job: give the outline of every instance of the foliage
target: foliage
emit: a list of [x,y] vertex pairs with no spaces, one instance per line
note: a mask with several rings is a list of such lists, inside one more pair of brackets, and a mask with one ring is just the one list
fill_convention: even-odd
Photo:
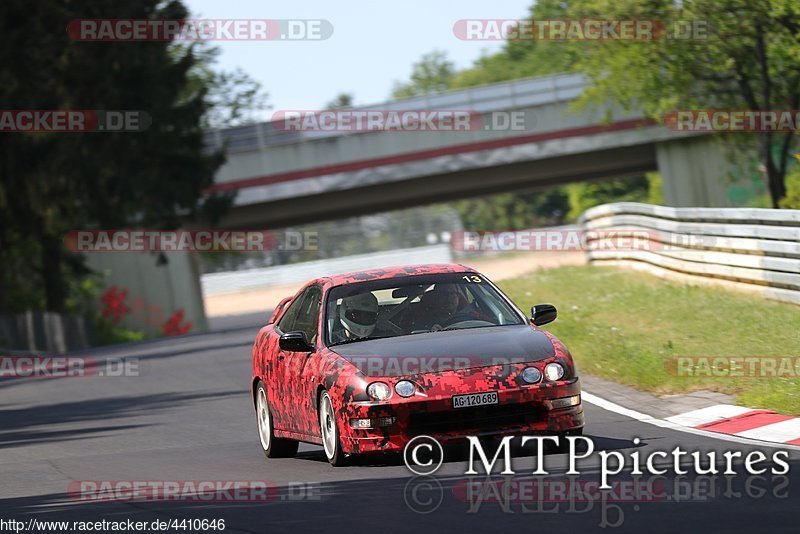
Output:
[[243,252],[207,253],[202,255],[204,272],[217,272],[286,264],[391,250],[432,245],[431,236],[435,236],[438,243],[447,241],[443,234],[456,232],[462,229],[460,216],[452,204],[435,204],[426,206],[420,206],[376,214],[307,224],[276,230],[277,235],[309,236],[314,241],[306,241],[314,246],[300,249],[280,245],[283,238],[278,237],[278,245],[267,252]]
[[326,110],[333,110],[349,108],[354,105],[354,95],[350,93],[343,92],[338,94],[335,98],[328,102],[325,107]]
[[661,175],[657,172],[647,172],[645,176],[648,183],[648,193],[646,202],[655,205],[664,205],[663,182]]
[[650,183],[644,175],[610,180],[572,183],[566,186],[569,203],[568,219],[575,221],[585,210],[595,206],[612,202],[648,202],[650,198]]
[[787,195],[781,200],[780,207],[787,209],[800,209],[800,165],[797,165],[792,172],[788,175],[786,180],[787,186]]
[[204,129],[233,127],[255,122],[259,119],[257,113],[269,109],[267,102],[268,96],[262,89],[261,84],[239,68],[232,71],[224,71],[213,67],[218,63],[221,49],[204,42],[195,42],[190,44],[176,43],[168,50],[176,62],[188,56],[193,56],[193,66],[188,72],[185,93],[188,98],[205,91],[205,99],[208,106],[201,123]]
[[100,346],[140,341],[146,338],[144,333],[119,326],[112,321],[101,316],[97,315],[94,320],[95,340],[95,345]]
[[[640,1],[576,0],[569,5],[570,18],[662,20],[668,33],[666,38],[641,41],[598,41],[585,43],[577,67],[592,79],[593,85],[585,94],[583,104],[613,100],[628,109],[641,107],[653,117],[660,118],[673,110],[712,108],[757,110],[800,109],[800,3],[792,0],[687,0],[680,2],[669,0]],[[763,132],[756,134],[761,161],[774,208],[785,193],[784,181],[795,132],[784,132]],[[692,38],[668,38],[679,21],[691,21],[699,24]]]
[[544,226],[549,226],[561,224],[568,209],[568,203],[563,188],[553,188],[542,191],[515,193],[507,193],[458,201],[453,204],[462,218],[465,230],[497,231],[502,230],[516,230]]
[[[416,66],[413,77],[396,96],[427,93],[422,87],[461,88],[522,78],[566,72],[585,72],[595,84],[585,94],[577,107],[613,100],[628,110],[640,108],[657,119],[676,109],[725,108],[759,110],[800,108],[800,4],[792,0],[690,0],[679,2],[668,0],[576,0],[569,2],[557,0],[540,0],[529,9],[528,18],[539,20],[552,19],[650,20],[661,21],[671,37],[675,35],[677,24],[694,23],[695,39],[667,38],[638,41],[609,40],[590,41],[519,40],[506,42],[499,53],[481,56],[470,69],[454,72],[429,67],[449,63],[440,53],[432,63],[430,55]],[[764,179],[774,208],[786,192],[785,178],[795,135],[791,132],[737,133],[727,136],[726,143],[737,153],[749,152],[757,145]],[[573,186],[571,196],[588,200],[587,195],[597,188]],[[760,191],[748,183],[739,190],[738,196],[750,197]],[[663,197],[651,186],[651,203],[663,203]],[[795,204],[793,192],[790,199],[779,204],[783,207]],[[492,211],[504,211],[500,205]]]
[[[523,40],[511,40],[506,42],[500,52],[492,55],[485,55],[478,59],[472,67],[456,73],[449,86],[453,88],[462,88],[523,78],[548,75],[575,71],[581,51],[579,43],[551,41]],[[534,3],[529,9],[528,18],[534,20],[567,18],[567,4],[558,0],[541,0]]]
[[450,82],[455,72],[454,64],[446,58],[446,52],[435,50],[424,55],[413,67],[409,82],[395,84],[393,91],[393,98],[408,98],[446,90],[450,86]]
[[[627,200],[663,204],[663,196],[660,190],[660,177],[655,173],[646,177],[624,178],[604,182],[582,183],[522,194],[508,193],[460,201],[454,204],[462,216],[466,229],[520,229],[546,225],[561,224],[566,217],[574,219],[586,208],[604,203]],[[394,94],[395,98],[428,93],[430,88],[457,89],[533,76],[541,76],[578,70],[585,43],[571,42],[524,40],[512,40],[506,42],[499,53],[480,57],[472,67],[455,73],[451,64],[441,52],[429,53],[415,65],[411,79],[406,83],[397,85]],[[537,20],[569,18],[571,6],[558,0],[540,0],[529,9],[528,18]]]
[[204,196],[224,158],[222,154],[205,152],[203,125],[230,124],[247,119],[244,110],[259,99],[259,90],[239,73],[216,73],[210,68],[219,53],[201,44],[177,46],[169,42],[113,42],[91,43],[72,41],[64,30],[69,20],[81,18],[182,19],[189,15],[179,0],[123,0],[109,4],[63,1],[29,3],[22,0],[8,0],[0,4],[0,26],[7,43],[0,53],[0,98],[4,109],[91,110],[139,110],[147,113],[153,122],[142,132],[52,133],[17,133],[0,136],[0,289],[0,313],[32,307],[62,312],[81,301],[81,279],[88,274],[82,259],[69,253],[63,246],[63,236],[72,229],[136,227],[170,229],[197,218],[215,219],[229,206],[232,196]]

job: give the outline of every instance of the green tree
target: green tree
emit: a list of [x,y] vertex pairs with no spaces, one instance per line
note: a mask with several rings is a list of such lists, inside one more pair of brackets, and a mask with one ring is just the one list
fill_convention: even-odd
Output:
[[[780,207],[788,209],[800,209],[800,165],[796,164],[793,170],[787,174],[786,185],[787,183],[787,194],[781,201]],[[794,156],[800,161],[800,153]]]
[[[506,42],[498,53],[482,56],[469,68],[456,72],[442,53],[432,53],[425,56],[415,66],[411,79],[407,82],[396,86],[393,96],[398,98],[426,94],[433,88],[440,90],[464,88],[528,77],[549,75],[577,70],[581,43],[526,40],[511,40]],[[506,193],[460,201],[455,204],[467,229],[477,230],[494,229],[519,229],[562,223],[570,208],[567,187],[557,187],[552,189],[521,193]],[[527,19],[558,19],[567,17],[568,5],[558,0],[540,0],[530,7]],[[575,184],[572,188],[573,197],[581,185]],[[589,186],[589,191],[598,190]]]
[[206,110],[201,121],[203,128],[222,128],[238,126],[259,121],[258,113],[269,109],[268,96],[260,84],[240,68],[231,71],[227,71],[216,68],[222,50],[205,42],[200,41],[189,44],[176,43],[168,50],[176,62],[188,56],[192,56],[192,66],[187,73],[187,81],[184,92],[187,97],[191,98],[201,92],[205,92]]
[[454,64],[447,59],[446,52],[435,50],[424,55],[413,67],[409,82],[395,84],[393,91],[393,98],[408,98],[446,90],[449,86],[455,72]]
[[352,107],[354,104],[354,95],[350,93],[341,92],[333,99],[326,104],[325,109],[328,110],[334,110],[348,108]]
[[664,205],[663,184],[663,180],[659,172],[650,172],[645,174],[648,185],[648,192],[646,202],[650,204],[659,205]]
[[[633,19],[654,19],[664,21],[668,33],[680,21],[695,21],[701,25],[690,39],[666,38],[648,41],[601,41],[586,43],[577,67],[593,80],[593,87],[585,94],[584,103],[613,100],[628,108],[640,107],[657,119],[677,109],[714,108],[748,109],[756,111],[800,108],[800,4],[795,0],[685,0],[681,2],[670,0],[575,0],[569,4],[570,18]],[[761,132],[756,134],[760,159],[765,169],[766,180],[773,207],[777,207],[786,192],[785,178],[795,132]]]
[[563,221],[569,207],[568,200],[564,188],[551,188],[546,190],[527,192],[505,193],[491,196],[474,198],[458,201],[454,205],[461,216],[465,230],[514,230],[559,224]]
[[603,204],[614,202],[647,202],[651,197],[650,181],[644,176],[634,176],[620,179],[574,183],[566,186],[569,204],[568,218],[575,221],[583,212],[592,207]]
[[206,153],[202,125],[214,103],[207,85],[195,82],[200,60],[193,46],[177,52],[170,42],[109,42],[89,43],[72,41],[64,30],[69,20],[81,18],[184,19],[189,13],[180,1],[126,0],[110,4],[61,0],[31,3],[23,0],[8,0],[0,4],[0,26],[7,44],[0,52],[0,100],[4,109],[50,109],[143,110],[153,119],[148,129],[138,133],[17,133],[0,135],[0,224],[0,250],[28,269],[2,273],[3,295],[33,279],[42,292],[25,297],[25,303],[40,301],[46,310],[65,311],[71,278],[86,273],[81,261],[64,250],[63,237],[67,231],[90,226],[121,227],[132,225],[154,228],[176,228],[183,220],[222,210],[230,199],[203,196],[224,158],[221,153]]
[[[581,52],[580,43],[545,40],[509,40],[503,46],[500,52],[483,56],[476,61],[472,67],[456,73],[450,84],[450,88],[462,88],[529,77],[543,76],[574,71],[577,67],[578,60]],[[532,20],[562,19],[567,17],[568,5],[560,0],[538,0],[529,9],[527,19]]]

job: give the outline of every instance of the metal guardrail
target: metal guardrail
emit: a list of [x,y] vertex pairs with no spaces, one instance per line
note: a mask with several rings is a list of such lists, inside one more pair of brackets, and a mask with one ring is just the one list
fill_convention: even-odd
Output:
[[41,352],[48,353],[87,349],[94,344],[95,333],[91,320],[85,317],[74,317],[52,312],[28,311],[14,316],[0,315],[0,349],[7,351],[19,351],[24,354]]
[[381,268],[389,266],[419,263],[448,263],[452,261],[451,247],[446,244],[403,249],[355,255],[342,258],[334,258],[239,271],[203,274],[201,278],[203,297],[283,285],[300,284],[319,277],[366,269]]
[[[586,87],[586,79],[581,74],[563,74],[487,85],[370,105],[347,108],[355,110],[407,111],[412,110],[434,110],[441,109],[477,112],[483,113],[544,105],[576,99]],[[208,132],[205,137],[207,147],[211,149],[226,148],[228,154],[260,150],[270,146],[336,136],[355,135],[363,132],[319,131],[287,131],[278,128],[274,122],[263,122],[254,124]]]
[[599,206],[586,211],[579,222],[588,230],[643,230],[650,242],[646,246],[615,249],[600,246],[590,247],[587,253],[589,262],[627,266],[643,270],[663,277],[694,281],[704,281],[757,292],[769,299],[800,304],[800,210],[789,210],[730,208],[672,208],[634,203],[617,203]]

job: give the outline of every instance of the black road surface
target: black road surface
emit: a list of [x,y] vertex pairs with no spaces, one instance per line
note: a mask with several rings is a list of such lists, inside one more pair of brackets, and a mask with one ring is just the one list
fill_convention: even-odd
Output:
[[[586,404],[587,430],[597,449],[591,460],[580,465],[580,476],[566,477],[567,454],[550,451],[544,458],[549,477],[530,475],[537,457],[523,450],[514,460],[516,477],[463,476],[468,464],[462,450],[449,450],[445,463],[433,477],[412,475],[399,457],[380,458],[366,464],[333,469],[325,460],[320,447],[302,445],[297,458],[268,460],[261,453],[248,386],[250,350],[258,319],[250,316],[247,327],[233,319],[218,324],[215,332],[91,351],[85,354],[100,363],[138,358],[138,376],[110,376],[0,379],[0,531],[42,531],[48,525],[28,521],[70,521],[65,531],[76,531],[73,521],[146,521],[150,533],[153,520],[176,521],[167,532],[203,531],[203,520],[225,519],[225,532],[443,532],[526,532],[591,530],[657,532],[714,532],[719,531],[798,532],[800,454],[792,451],[788,475],[748,475],[740,462],[736,466],[739,475],[676,475],[671,469],[662,476],[631,474],[632,466],[612,479],[612,490],[599,493],[598,451],[619,451],[627,457],[638,451],[643,459],[654,451],[670,451],[678,446],[687,451],[763,451],[769,458],[777,450],[661,428]],[[110,499],[111,494],[75,491],[90,481],[133,481],[179,481],[190,485],[206,481],[256,481],[268,489],[246,501],[232,491],[211,502],[183,493],[182,501]]]

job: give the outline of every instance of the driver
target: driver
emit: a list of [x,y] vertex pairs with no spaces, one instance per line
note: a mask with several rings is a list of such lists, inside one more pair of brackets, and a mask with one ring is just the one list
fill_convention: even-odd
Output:
[[378,299],[370,292],[366,292],[344,298],[339,308],[339,320],[344,329],[344,339],[351,339],[367,337],[371,335],[375,329],[377,323],[378,309]]
[[433,290],[424,293],[421,299],[420,315],[415,322],[414,327],[417,329],[422,328],[430,330],[437,330],[446,325],[459,309],[460,299],[459,291],[455,284],[436,284]]

